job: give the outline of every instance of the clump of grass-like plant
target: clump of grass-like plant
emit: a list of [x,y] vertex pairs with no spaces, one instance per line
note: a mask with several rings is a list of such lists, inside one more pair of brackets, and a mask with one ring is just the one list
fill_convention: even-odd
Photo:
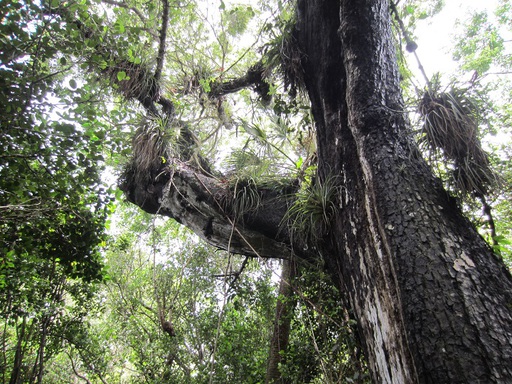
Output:
[[151,117],[143,120],[132,140],[132,156],[123,173],[121,178],[125,184],[129,184],[133,183],[138,185],[145,186],[151,184],[155,179],[162,168],[173,155],[172,146],[173,137],[170,133],[168,118]]
[[236,221],[242,220],[244,215],[256,211],[261,205],[262,197],[255,180],[251,177],[246,179],[236,179],[233,188],[233,193],[230,206],[232,215],[233,215]]
[[337,178],[333,176],[328,176],[323,180],[319,180],[311,175],[316,171],[316,167],[310,167],[306,175],[305,180],[296,194],[296,199],[288,210],[283,220],[283,224],[287,224],[293,234],[303,236],[309,241],[316,242],[328,233],[332,218],[338,209],[336,203],[340,188]]
[[281,33],[273,38],[264,49],[264,58],[266,67],[270,70],[277,69],[283,79],[285,88],[289,91],[292,97],[296,96],[297,92],[305,90],[304,73],[302,62],[304,55],[299,48],[296,36],[296,30],[295,25],[296,21],[292,11],[283,11],[284,16],[279,21]]
[[419,111],[423,119],[423,125],[420,140],[420,145],[424,145],[430,154],[430,160],[442,159],[451,185],[463,196],[472,195],[476,197],[481,197],[487,194],[496,181],[496,177],[492,170],[486,152],[482,149],[478,134],[478,110],[476,102],[465,90],[453,87],[448,92],[429,91],[424,94],[419,106]]
[[263,200],[269,201],[268,199],[276,198],[289,195],[296,192],[298,185],[296,179],[277,175],[260,175],[259,177],[247,175],[244,176],[239,175],[224,180],[229,187],[229,193],[224,193],[218,196],[219,202],[224,210],[228,214],[237,222],[243,222],[245,215],[257,212],[262,205]]
[[128,100],[134,99],[143,102],[143,104],[147,101],[155,101],[159,99],[160,95],[160,87],[154,75],[146,65],[139,63],[135,63],[125,60],[120,60],[113,65],[105,68],[102,72],[109,82],[114,85],[118,92],[124,96]]

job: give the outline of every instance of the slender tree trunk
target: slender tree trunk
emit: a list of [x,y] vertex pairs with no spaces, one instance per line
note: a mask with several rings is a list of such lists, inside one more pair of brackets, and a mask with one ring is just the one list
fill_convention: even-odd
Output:
[[47,343],[48,328],[51,322],[50,316],[43,316],[41,323],[41,333],[39,343],[39,347],[33,369],[32,374],[32,382],[37,378],[37,382],[38,384],[42,383],[44,371],[46,341]]
[[10,379],[9,380],[9,384],[17,384],[21,382],[22,378],[22,374],[21,370],[24,356],[24,351],[23,344],[26,339],[26,319],[27,318],[23,317],[22,322],[18,328],[17,326],[17,340],[14,359],[13,366],[11,373]]
[[320,178],[336,175],[342,182],[337,214],[333,221],[331,234],[325,239],[324,254],[336,281],[340,283],[358,320],[360,333],[375,383],[512,383],[512,280],[509,273],[443,190],[408,139],[400,93],[387,0],[299,0],[297,36],[304,55],[303,64],[306,83],[317,127]]
[[292,284],[296,274],[296,267],[293,259],[285,259],[283,263],[281,278],[279,289],[279,294],[276,306],[276,312],[268,362],[266,376],[266,383],[280,383],[284,384],[288,382],[281,377],[281,373],[279,369],[279,364],[283,362],[283,358],[282,353],[286,351],[288,344],[293,313],[296,303]]

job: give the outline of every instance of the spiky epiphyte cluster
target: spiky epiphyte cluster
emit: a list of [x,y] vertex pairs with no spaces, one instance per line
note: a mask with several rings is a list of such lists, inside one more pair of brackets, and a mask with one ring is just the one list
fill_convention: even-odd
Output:
[[262,63],[258,63],[249,69],[247,75],[249,81],[253,83],[255,92],[260,96],[262,101],[265,105],[269,104],[272,98],[270,90],[270,84],[266,81],[265,76],[265,69]]
[[289,92],[292,97],[296,97],[297,91],[305,91],[304,70],[302,66],[302,62],[304,55],[299,46],[296,36],[296,20],[294,16],[289,16],[278,21],[280,25],[281,33],[273,38],[266,46],[264,50],[265,65],[268,72],[272,72],[275,68],[283,80],[285,89]]
[[[323,182],[310,175],[307,175],[305,180],[296,195],[296,199],[289,209],[283,220],[283,224],[287,224],[292,232],[304,237],[308,242],[316,242],[328,233],[332,218],[338,209],[336,203],[340,190],[339,182],[337,178],[333,176],[327,176]],[[311,167],[308,174],[316,172],[316,167]]]
[[237,221],[242,220],[244,215],[257,210],[260,206],[262,197],[254,179],[250,178],[242,180],[238,178],[234,184],[232,200],[230,205],[231,209],[231,213]]
[[440,154],[450,166],[446,167],[451,177],[453,186],[463,195],[472,195],[479,197],[488,194],[490,187],[494,184],[495,176],[491,169],[487,155],[482,148],[478,135],[477,108],[471,97],[467,96],[464,90],[453,88],[449,91],[444,93],[426,92],[419,105],[419,111],[424,120],[420,144],[425,144],[431,154]]
[[142,103],[147,109],[149,105],[159,100],[161,95],[161,90],[157,80],[150,70],[144,64],[137,64],[124,60],[120,60],[114,66],[106,67],[103,71],[110,83],[114,85],[124,98],[128,100],[137,100]]
[[167,119],[154,117],[144,119],[134,136],[132,142],[133,151],[131,160],[127,165],[121,178],[123,180],[122,184],[147,186],[154,182],[163,168],[173,155],[171,143],[173,138],[169,132],[171,131]]

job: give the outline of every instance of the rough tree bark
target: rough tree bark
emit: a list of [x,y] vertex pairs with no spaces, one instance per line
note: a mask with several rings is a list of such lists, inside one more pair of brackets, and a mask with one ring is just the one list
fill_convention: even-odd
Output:
[[[320,180],[334,176],[340,183],[337,209],[330,230],[317,245],[356,317],[373,379],[377,383],[511,383],[512,376],[512,277],[461,213],[429,169],[408,137],[391,34],[388,2],[384,0],[298,0],[296,38],[303,55],[304,78],[316,125]],[[258,210],[248,212],[239,221],[229,211],[230,189],[218,179],[177,160],[149,186],[124,184],[128,199],[149,212],[167,215],[186,225],[215,246],[251,256],[286,257],[293,251],[300,257],[314,258],[319,252],[301,243],[280,225],[290,199],[289,188],[287,193],[260,189],[261,203]]]
[[343,183],[339,209],[329,238],[324,245],[324,256],[339,281],[358,320],[373,378],[376,383],[471,383],[512,382],[512,296],[510,274],[468,222],[436,181],[408,139],[400,94],[398,74],[391,35],[388,2],[379,0],[301,1],[298,6],[298,39],[304,55],[305,79],[317,127],[320,176],[341,175]]
[[261,188],[257,191],[261,200],[257,210],[249,212],[238,218],[233,212],[234,188],[229,186],[227,180],[220,179],[175,158],[172,165],[165,168],[151,185],[139,185],[125,179],[120,186],[125,193],[127,200],[137,205],[147,212],[170,217],[189,228],[210,244],[224,250],[253,257],[274,258],[289,258],[292,252],[303,258],[313,258],[317,256],[317,252],[304,246],[302,239],[298,238],[292,241],[289,230],[281,223],[297,186],[292,184],[279,190]]

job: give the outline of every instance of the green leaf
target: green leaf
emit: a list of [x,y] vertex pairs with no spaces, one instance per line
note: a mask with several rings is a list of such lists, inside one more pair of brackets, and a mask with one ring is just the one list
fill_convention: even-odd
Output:
[[74,79],[70,79],[69,82],[69,86],[74,89],[78,88],[77,87],[77,84],[75,80]]
[[266,134],[263,129],[258,126],[259,125],[249,123],[245,121],[243,121],[242,125],[246,133],[247,133],[257,139],[265,141],[266,139]]
[[75,126],[71,124],[60,124],[55,127],[56,131],[58,131],[68,135],[74,133],[75,131]]
[[206,93],[209,93],[211,90],[210,80],[208,79],[200,79],[199,82],[203,89]]
[[304,159],[301,157],[299,157],[299,158],[295,164],[296,168],[296,169],[300,169],[302,166]]
[[114,25],[114,29],[119,33],[123,33],[125,32],[125,28],[124,24],[119,21],[117,21]]
[[117,73],[117,77],[118,81],[121,81],[126,79],[127,77],[127,75],[125,71],[120,71]]
[[105,132],[103,131],[98,130],[94,132],[97,138],[102,139],[104,139],[105,135]]

